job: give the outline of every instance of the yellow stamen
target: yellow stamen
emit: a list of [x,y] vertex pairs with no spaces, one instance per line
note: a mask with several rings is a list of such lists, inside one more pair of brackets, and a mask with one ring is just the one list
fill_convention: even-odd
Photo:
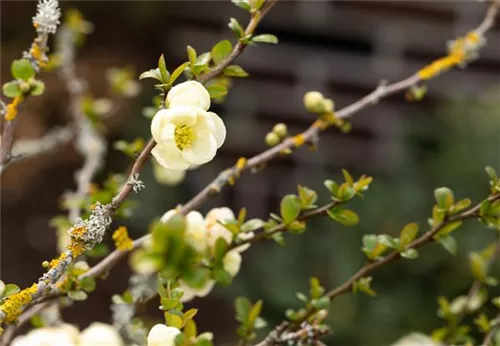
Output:
[[191,127],[184,125],[176,127],[174,134],[174,140],[178,149],[182,150],[186,148],[190,148],[195,137],[194,133]]

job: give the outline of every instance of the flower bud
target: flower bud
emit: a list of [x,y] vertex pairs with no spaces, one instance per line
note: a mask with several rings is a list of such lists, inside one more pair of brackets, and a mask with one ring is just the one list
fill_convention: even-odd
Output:
[[278,144],[279,144],[280,140],[279,136],[274,132],[270,132],[266,135],[265,140],[266,144],[272,147]]
[[281,138],[287,136],[287,126],[283,123],[277,123],[273,128],[273,132],[279,136]]
[[334,111],[334,107],[335,105],[333,100],[329,99],[325,99],[323,103],[324,111],[330,113]]
[[306,109],[311,112],[316,113],[322,112],[324,109],[324,98],[323,94],[317,91],[310,91],[305,94],[303,99],[304,103]]

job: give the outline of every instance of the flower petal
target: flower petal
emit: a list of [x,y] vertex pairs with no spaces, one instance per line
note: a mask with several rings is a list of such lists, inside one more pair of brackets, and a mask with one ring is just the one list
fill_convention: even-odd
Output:
[[153,118],[152,122],[151,123],[151,132],[154,139],[157,142],[161,141],[161,132],[164,127],[166,123],[166,114],[169,112],[165,109],[162,109],[157,112]]
[[188,106],[175,106],[177,107],[167,109],[167,111],[164,116],[167,123],[171,123],[176,126],[180,126],[184,125],[191,126],[195,125],[197,120],[199,109],[198,107]]
[[210,106],[210,96],[208,92],[202,84],[196,81],[186,81],[188,82],[181,83],[173,87],[168,93],[166,99],[169,108],[181,106],[194,106],[199,107],[205,110],[208,110]]
[[191,147],[183,150],[182,154],[185,160],[192,164],[203,164],[208,162],[212,160],[215,156],[217,149],[217,143],[215,137],[207,131],[200,131],[202,132],[196,133],[197,137],[193,142]]
[[213,132],[214,135],[217,141],[217,148],[221,147],[225,140],[226,136],[226,128],[223,121],[222,120],[216,113],[212,112],[208,112],[209,116],[211,117],[213,122],[215,126],[215,132]]
[[175,134],[175,125],[170,123],[168,123],[161,129],[160,140],[158,143],[168,142],[172,143],[173,142],[175,146],[175,142],[174,138]]
[[216,127],[214,122],[212,118],[209,113],[201,109],[198,109],[198,113],[197,111],[198,116],[196,124],[193,128],[195,132],[206,131],[213,133],[216,131]]
[[184,159],[182,153],[174,146],[170,146],[166,147],[162,145],[157,144],[152,150],[151,152],[153,156],[157,161],[160,165],[168,169],[183,170],[187,169],[190,165],[190,163]]

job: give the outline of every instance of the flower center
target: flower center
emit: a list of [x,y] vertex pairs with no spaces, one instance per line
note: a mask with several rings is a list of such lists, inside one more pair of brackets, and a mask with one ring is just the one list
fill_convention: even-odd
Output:
[[186,148],[190,148],[194,139],[194,133],[191,127],[184,125],[176,127],[176,128],[174,132],[174,138],[176,145],[180,151]]

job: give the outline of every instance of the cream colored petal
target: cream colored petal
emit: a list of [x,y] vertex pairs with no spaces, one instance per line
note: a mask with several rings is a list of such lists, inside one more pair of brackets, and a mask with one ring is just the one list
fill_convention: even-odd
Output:
[[228,252],[225,256],[223,260],[223,268],[233,277],[235,277],[239,271],[241,266],[242,258],[239,252],[234,250]]
[[157,144],[152,150],[152,154],[159,164],[165,168],[170,169],[179,170],[183,170],[187,169],[190,165],[190,163],[186,161],[183,157],[182,153],[175,147],[166,147]]
[[160,221],[163,222],[167,222],[169,218],[176,214],[178,212],[174,209],[172,209],[168,211],[161,217]]
[[123,341],[117,331],[110,325],[98,322],[93,322],[89,327],[82,331],[80,335],[80,341],[79,346],[120,346],[124,345]]
[[161,129],[160,137],[160,141],[156,142],[160,144],[167,143],[171,144],[172,142],[175,146],[175,141],[174,137],[175,131],[176,126],[174,124],[168,123]]
[[195,290],[197,298],[198,297],[204,297],[208,295],[211,292],[215,285],[215,280],[209,280],[205,285],[205,286],[199,289]]
[[186,240],[199,252],[204,252],[206,249],[206,231],[204,223],[204,218],[199,212],[195,211],[190,211],[186,217],[187,224],[186,235]]
[[197,121],[195,126],[193,128],[196,132],[203,131],[207,131],[213,134],[216,130],[216,126],[212,118],[209,113],[199,108],[197,112],[198,116]]
[[165,113],[165,122],[173,124],[176,126],[180,126],[184,125],[189,126],[194,126],[197,121],[199,109],[198,107],[188,106],[179,106],[167,109],[167,113]]
[[221,147],[225,140],[226,136],[226,128],[224,123],[222,120],[216,113],[212,112],[208,112],[209,116],[211,117],[213,122],[215,126],[215,130],[213,133],[217,141],[217,148]]
[[165,168],[158,164],[154,161],[153,167],[153,171],[155,178],[158,183],[163,184],[169,186],[174,186],[180,184],[184,179],[186,174],[186,170],[173,170]]
[[149,332],[147,338],[147,346],[174,346],[176,337],[181,333],[180,330],[174,327],[168,327],[163,324],[156,324]]
[[[237,239],[240,240],[246,240],[250,239],[254,237],[254,232],[241,232],[243,233],[239,233]],[[250,246],[250,244],[249,243],[242,245],[235,248],[233,250],[241,253],[247,250]]]
[[160,142],[161,140],[161,133],[163,128],[167,122],[166,121],[166,114],[168,114],[168,110],[164,109],[162,109],[157,112],[153,118],[152,122],[151,123],[151,132],[153,137],[156,142]]
[[199,107],[205,110],[208,110],[210,106],[210,96],[208,92],[202,84],[196,81],[186,81],[188,82],[181,83],[173,87],[168,93],[166,99],[169,108],[181,106],[194,106]]
[[217,149],[217,144],[216,140],[214,136],[207,132],[203,131],[204,132],[197,133],[197,138],[193,142],[191,147],[183,150],[182,154],[185,160],[192,164],[203,164],[208,162],[212,160],[215,156]]

